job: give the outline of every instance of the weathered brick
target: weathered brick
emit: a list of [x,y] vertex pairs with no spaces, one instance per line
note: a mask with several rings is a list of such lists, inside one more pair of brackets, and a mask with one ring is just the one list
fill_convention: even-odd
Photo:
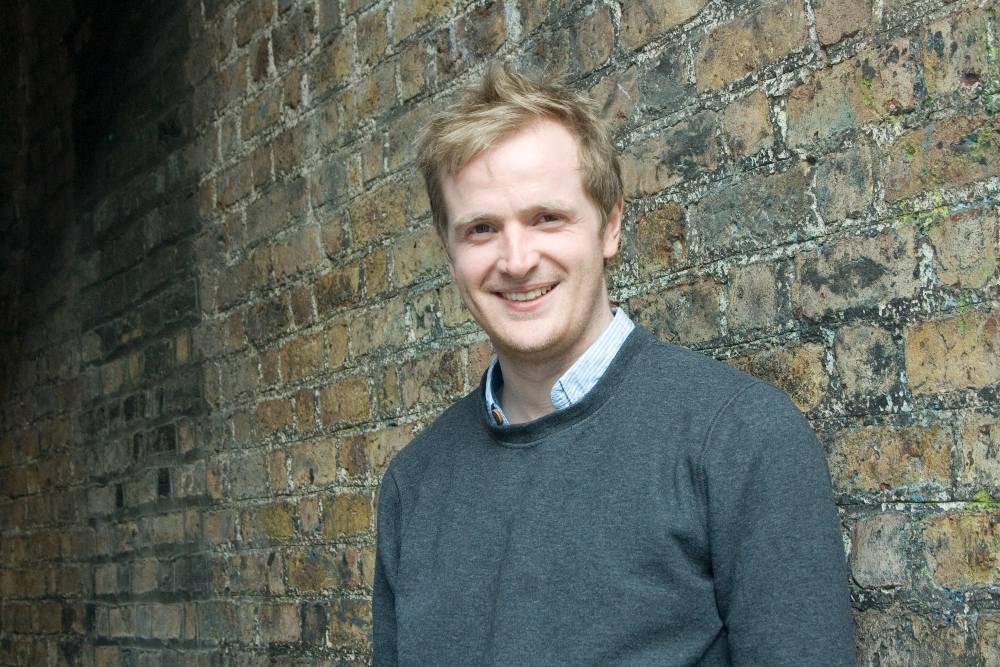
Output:
[[463,381],[460,361],[456,352],[443,352],[421,358],[403,365],[402,372],[402,386],[404,405],[408,408],[418,404],[439,404],[462,389]]
[[978,639],[978,648],[983,664],[987,667],[994,667],[1000,664],[1000,615],[993,611],[981,611],[977,621],[976,632]]
[[273,40],[274,59],[277,66],[283,68],[291,61],[298,57],[312,45],[315,36],[314,19],[314,7],[310,4],[306,4],[294,9],[272,32]]
[[985,489],[994,496],[1000,496],[1000,459],[997,455],[1000,436],[1000,419],[988,413],[978,412],[968,412],[962,415],[960,422],[959,436],[961,440],[961,457],[962,463],[961,482],[972,489]]
[[[311,431],[315,426],[315,400],[313,391],[310,389],[304,389],[296,393],[295,398],[295,413],[297,429],[299,433],[305,433]],[[322,345],[322,334],[320,334],[321,341],[320,345]]]
[[367,471],[367,466],[365,446],[365,440],[362,436],[353,435],[345,437],[341,440],[339,449],[341,466],[347,471],[347,474],[353,477],[364,476]]
[[232,542],[235,538],[235,517],[233,511],[228,509],[205,513],[203,525],[204,538],[211,544],[218,544]]
[[629,121],[633,114],[640,96],[638,70],[633,66],[623,72],[613,74],[601,80],[590,90],[590,94],[598,106],[598,116],[614,129],[618,128]]
[[438,237],[433,228],[426,227],[417,233],[396,242],[393,246],[393,278],[396,286],[405,286],[423,278],[429,277],[443,272],[447,259]]
[[949,487],[951,482],[951,454],[954,444],[951,431],[938,425],[898,428],[890,426],[863,426],[843,430],[828,437],[830,448],[830,467],[835,491],[842,493],[874,493],[885,491],[917,497]]
[[283,643],[299,641],[301,633],[300,622],[300,612],[298,604],[262,604],[260,610],[260,620],[261,640],[266,643]]
[[265,455],[259,451],[250,451],[234,457],[228,461],[226,480],[232,497],[239,499],[254,497],[260,497],[266,494],[268,486],[268,476]]
[[775,63],[789,54],[806,46],[808,39],[808,29],[806,13],[800,0],[789,0],[765,5],[753,13],[716,29],[702,39],[695,64],[695,74],[699,92],[721,88],[740,79],[746,75]]
[[397,44],[416,32],[424,28],[433,21],[442,18],[446,12],[450,4],[447,0],[425,0],[401,3],[396,9],[394,39]]
[[301,220],[306,214],[308,203],[307,183],[303,177],[288,182],[279,187],[273,187],[259,199],[248,207],[246,217],[247,238],[250,243],[255,244],[273,235],[290,224]]
[[336,494],[325,501],[327,511],[326,520],[324,526],[324,533],[327,538],[333,539],[357,533],[368,533],[372,527],[372,495],[361,495],[350,493]]
[[261,402],[256,406],[255,415],[256,430],[259,437],[265,438],[276,432],[283,430],[292,424],[292,412],[290,400],[285,399],[274,399]]
[[934,247],[934,265],[937,282],[957,288],[978,288],[983,286],[995,275],[999,251],[997,243],[998,233],[996,212],[977,209],[960,213],[932,223],[926,232]]
[[152,539],[154,544],[176,543],[184,541],[184,517],[182,512],[175,512],[170,514],[160,515],[153,518],[152,525]]
[[441,316],[445,327],[451,327],[457,326],[472,321],[471,315],[465,307],[458,288],[454,283],[449,283],[440,289]]
[[762,90],[756,89],[747,97],[738,99],[731,103],[724,112],[722,127],[726,142],[731,152],[737,157],[752,155],[763,149],[771,146],[773,141],[773,131],[769,118],[769,108],[766,95]]
[[320,95],[342,85],[352,73],[353,48],[354,42],[353,23],[350,28],[346,28],[335,38],[321,49],[317,55],[312,61],[313,78],[312,78],[315,94]]
[[[298,337],[290,341],[283,346],[280,353],[281,373],[284,382],[294,382],[319,372],[324,368],[326,359],[324,348],[324,334],[320,332]],[[263,435],[259,425],[257,430]]]
[[406,314],[402,299],[396,298],[351,320],[349,326],[351,348],[355,357],[361,357],[384,348],[389,348],[399,346],[404,342],[406,334]]
[[360,267],[356,262],[346,266],[337,268],[319,277],[315,286],[315,291],[317,311],[320,316],[324,317],[337,310],[356,301],[359,295]]
[[606,6],[601,6],[582,20],[577,29],[577,55],[582,72],[588,72],[603,65],[613,53],[614,45],[614,28],[610,8]]
[[826,46],[833,44],[846,37],[856,34],[867,26],[871,18],[872,6],[871,0],[822,0],[814,4],[814,8],[817,36],[821,45]]
[[376,7],[360,17],[357,22],[357,36],[358,52],[361,63],[366,66],[371,66],[378,62],[385,52],[388,41],[387,26],[387,14],[384,8]]
[[381,476],[393,455],[409,442],[414,435],[414,424],[405,424],[400,426],[373,432],[366,434],[364,448],[366,462],[370,471]]
[[331,369],[335,369],[341,366],[347,358],[348,350],[348,325],[342,321],[336,321],[329,324],[326,331],[327,348],[329,352],[328,364]]
[[728,303],[725,309],[729,330],[752,329],[759,329],[773,324],[778,314],[778,299],[776,275],[773,264],[763,263],[731,269],[726,291]]
[[243,139],[251,138],[273,126],[280,117],[282,90],[280,86],[271,86],[257,95],[245,108],[241,117]]
[[709,340],[719,335],[719,315],[720,293],[719,286],[710,278],[704,278],[695,282],[681,285],[643,297],[629,298],[629,310],[632,317],[660,339],[684,345],[689,345]]
[[865,589],[886,588],[895,588],[909,585],[909,579],[906,555],[909,522],[906,516],[883,514],[858,521],[853,527],[851,533],[851,549],[849,559],[851,575],[857,585]]
[[293,553],[288,557],[289,569],[289,584],[291,588],[303,592],[320,592],[340,588],[342,580],[342,569],[340,560],[335,553],[317,550]]
[[921,28],[921,55],[927,92],[933,96],[944,95],[996,79],[996,62],[990,67],[989,54],[989,43],[990,17],[986,11],[980,9],[957,13]]
[[390,183],[362,196],[351,205],[349,211],[354,246],[362,246],[374,239],[399,230],[406,224],[405,198],[407,193],[396,184]]
[[286,540],[294,536],[294,505],[277,502],[273,502],[268,504],[254,507],[244,510],[240,514],[240,519],[243,539],[252,543],[265,542],[272,540]]
[[419,43],[415,43],[406,48],[400,55],[400,78],[402,86],[402,100],[409,100],[422,92],[425,86],[427,65],[425,51]]
[[388,289],[389,285],[388,254],[385,248],[376,248],[363,261],[365,281],[365,291],[367,296],[372,297]]
[[273,10],[273,0],[252,0],[240,8],[236,15],[236,41],[238,46],[242,47],[247,45],[255,34],[270,24]]
[[903,360],[890,333],[884,329],[868,325],[855,326],[838,329],[834,342],[835,369],[844,389],[845,394],[851,397],[871,398],[887,394],[899,383],[903,368]]
[[368,601],[349,598],[340,598],[332,603],[329,615],[329,626],[328,631],[329,641],[339,646],[345,646],[361,648],[366,648],[371,644],[368,629],[371,622],[371,605]]
[[1000,559],[996,547],[998,539],[997,513],[988,511],[956,511],[932,516],[922,530],[929,573],[932,580],[936,585],[949,589],[982,588],[1000,583]]
[[905,334],[906,371],[912,391],[917,395],[971,388],[977,389],[1000,381],[1000,335],[998,331],[999,312],[986,313],[971,311],[957,316],[922,322],[907,328]]
[[815,173],[817,211],[824,220],[829,222],[861,217],[871,204],[874,190],[869,166],[870,162],[867,152],[860,149],[852,149],[828,156],[817,165]]
[[886,175],[886,200],[891,201],[926,190],[959,186],[978,180],[1000,175],[1000,118],[976,117],[955,117],[933,122],[923,128],[912,130],[899,137],[890,151],[890,162]]
[[312,486],[323,486],[336,482],[337,460],[337,449],[334,443],[328,441],[306,442],[292,447],[289,451],[291,479],[295,487]]
[[735,357],[728,360],[729,364],[749,374],[771,383],[785,390],[799,409],[805,412],[819,405],[829,389],[829,380],[824,366],[825,352],[824,347],[813,342],[800,345],[792,345],[773,350]]
[[722,252],[732,248],[748,251],[766,244],[771,245],[783,239],[792,240],[799,237],[812,218],[812,202],[809,193],[808,165],[800,162],[783,173],[756,177],[737,183],[721,181],[711,186],[706,195],[697,205],[689,209],[689,228],[695,233],[700,246],[713,253]]
[[320,409],[323,426],[334,426],[363,420],[369,418],[370,410],[367,381],[365,377],[354,377],[321,388]]
[[842,239],[818,252],[803,253],[795,258],[796,279],[791,286],[792,303],[807,317],[816,317],[854,307],[870,307],[880,302],[913,296],[921,284],[916,275],[915,232],[910,228],[903,228],[872,238],[861,237]]
[[649,0],[638,0],[623,4],[621,19],[621,40],[624,47],[631,50],[639,49],[671,29],[681,25],[696,16],[707,5],[707,0],[668,0],[664,2],[653,2]]
[[251,165],[246,162],[239,162],[221,173],[216,180],[216,200],[219,207],[226,208],[245,197],[251,192],[253,180]]
[[977,663],[978,659],[967,650],[971,630],[968,617],[956,614],[941,615],[935,612],[922,610],[917,613],[906,609],[890,608],[854,612],[858,664],[903,665],[934,665],[944,667],[963,667]]
[[306,161],[319,150],[318,135],[316,125],[310,121],[304,121],[286,130],[275,139],[273,148],[275,173],[280,176],[297,171],[302,163]]
[[712,171],[719,163],[720,152],[716,137],[716,113],[707,111],[694,116],[689,120],[683,121],[657,137],[635,145],[622,155],[622,176],[626,194],[636,196],[652,194],[699,176],[706,171]]

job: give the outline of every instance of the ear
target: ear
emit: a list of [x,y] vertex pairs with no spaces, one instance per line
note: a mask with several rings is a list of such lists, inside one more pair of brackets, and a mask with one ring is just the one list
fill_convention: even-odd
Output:
[[607,221],[604,232],[604,239],[603,256],[607,259],[611,258],[618,252],[621,230],[623,214],[623,199],[619,200],[608,215]]

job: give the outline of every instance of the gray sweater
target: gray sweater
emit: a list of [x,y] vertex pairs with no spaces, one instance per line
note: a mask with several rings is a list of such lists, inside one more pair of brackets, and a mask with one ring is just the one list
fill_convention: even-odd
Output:
[[715,361],[657,340],[637,326],[597,385],[577,404],[527,424],[496,426],[485,412],[482,387],[457,402],[394,457],[384,477],[379,499],[377,556],[373,602],[374,666],[678,665],[854,666],[854,647],[844,554],[823,451],[806,421],[782,391]]

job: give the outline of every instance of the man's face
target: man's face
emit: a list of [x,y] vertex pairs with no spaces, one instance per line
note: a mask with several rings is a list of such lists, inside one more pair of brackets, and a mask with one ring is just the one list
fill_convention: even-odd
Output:
[[446,237],[450,271],[470,312],[488,335],[500,355],[525,361],[576,360],[599,336],[612,319],[604,276],[604,260],[617,253],[622,213],[620,202],[611,213],[603,234],[600,230],[600,213],[583,188],[577,142],[570,132],[558,122],[543,120],[529,126],[489,152],[472,160],[453,177],[445,175],[442,183],[449,223]]

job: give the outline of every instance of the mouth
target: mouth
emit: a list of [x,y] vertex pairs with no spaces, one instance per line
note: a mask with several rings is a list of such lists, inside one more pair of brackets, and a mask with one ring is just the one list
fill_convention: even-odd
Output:
[[526,292],[501,292],[502,297],[509,300],[522,302],[531,301],[540,297],[554,289],[555,285],[550,285]]

